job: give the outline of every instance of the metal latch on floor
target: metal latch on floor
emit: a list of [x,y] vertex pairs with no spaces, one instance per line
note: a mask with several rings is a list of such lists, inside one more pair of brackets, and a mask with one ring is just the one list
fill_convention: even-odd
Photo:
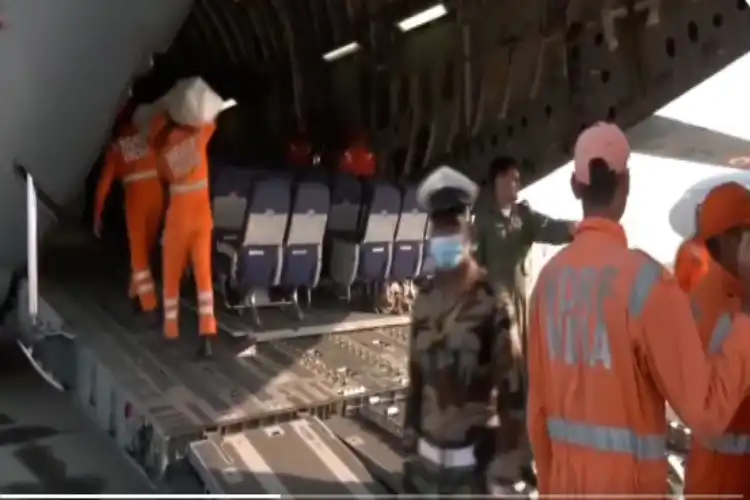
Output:
[[35,347],[45,340],[54,337],[64,336],[71,341],[73,337],[61,330],[51,328],[39,317],[38,245],[38,213],[37,190],[32,176],[21,165],[15,164],[13,170],[22,177],[26,185],[27,240],[27,283],[28,326],[31,330],[32,337],[28,345],[20,339],[16,339],[18,345],[33,367],[46,382],[60,391],[65,391],[64,387],[51,372],[44,367],[41,360],[35,354]]

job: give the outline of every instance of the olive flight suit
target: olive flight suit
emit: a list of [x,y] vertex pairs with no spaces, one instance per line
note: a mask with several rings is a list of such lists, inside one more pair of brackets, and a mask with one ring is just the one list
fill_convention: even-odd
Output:
[[475,232],[477,240],[477,261],[488,271],[488,277],[500,299],[512,304],[514,309],[512,313],[517,331],[515,333],[516,339],[524,346],[527,329],[526,308],[527,298],[526,281],[527,273],[525,261],[533,243],[563,244],[572,241],[572,222],[563,220],[553,219],[533,210],[526,202],[520,202],[513,207],[508,217],[488,202],[480,203],[475,218]]
[[[536,243],[562,244],[570,242],[573,236],[573,223],[569,221],[553,219],[533,210],[526,202],[517,203],[511,210],[510,214],[506,215],[486,199],[480,199],[474,221],[475,228],[477,261],[488,271],[488,277],[501,303],[509,305],[509,313],[511,317],[511,337],[516,355],[525,355],[527,342],[528,323],[527,312],[527,277],[526,260],[532,245]],[[525,364],[520,383],[524,392],[527,386],[527,372]],[[528,442],[521,443],[529,462],[532,458]]]

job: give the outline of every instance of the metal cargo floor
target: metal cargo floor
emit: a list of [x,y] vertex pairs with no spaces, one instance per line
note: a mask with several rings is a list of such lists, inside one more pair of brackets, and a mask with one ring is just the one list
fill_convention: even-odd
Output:
[[[253,315],[248,311],[240,316],[224,307],[218,299],[216,309],[216,316],[220,329],[231,336],[239,338],[249,337],[258,342],[334,333],[341,333],[373,328],[392,329],[396,332],[405,331],[409,321],[408,316],[380,314],[353,310],[348,310],[347,304],[330,302],[304,309],[304,317],[298,320],[287,307],[260,307],[261,326],[254,325],[250,319]],[[195,306],[191,303],[190,308],[195,310]]]
[[[369,406],[361,409],[354,415],[349,417],[337,416],[327,420],[326,424],[337,437],[349,446],[352,451],[367,467],[376,478],[388,487],[391,491],[398,492],[402,491],[402,473],[405,454],[402,444],[402,434],[405,403],[401,401],[393,405],[389,403]],[[390,415],[389,408],[396,408],[398,413]]]
[[[278,419],[290,418],[302,411],[310,411],[317,415],[340,411],[342,400],[358,406],[374,395],[391,398],[404,391],[406,383],[407,336],[403,328],[373,328],[363,331],[271,341],[253,345],[221,334],[212,359],[200,361],[195,355],[197,318],[189,308],[181,308],[182,339],[165,346],[158,326],[148,326],[133,313],[123,284],[112,278],[111,263],[102,257],[80,255],[69,259],[56,255],[57,262],[66,264],[42,267],[41,297],[54,312],[46,311],[46,317],[59,316],[84,349],[78,358],[76,389],[85,405],[96,399],[99,407],[132,405],[166,438],[197,436],[216,428],[238,430]],[[122,394],[117,400],[99,394],[114,384]]]
[[387,493],[351,451],[317,418],[306,418],[282,424],[193,443],[190,448],[189,460],[203,481],[208,491],[213,494],[276,493],[286,495],[343,495],[355,497],[365,497]]
[[[240,314],[225,307],[223,298],[217,290],[215,294],[215,312],[219,329],[228,335],[239,339],[248,338],[257,342],[372,329],[392,330],[392,334],[406,337],[410,320],[408,315],[392,315],[358,310],[356,306],[331,297],[325,293],[314,293],[312,305],[303,307],[304,318],[298,319],[290,306],[259,306],[260,325],[255,325],[249,308]],[[124,248],[107,246],[86,236],[66,229],[53,234],[46,240],[41,276],[48,280],[66,283],[71,280],[90,280],[96,272],[100,281],[105,280],[109,289],[115,286],[118,299],[127,291],[127,255],[122,255]],[[182,308],[195,313],[196,309],[192,277],[186,274],[183,278],[183,289],[181,300]],[[159,277],[158,264],[155,260],[154,276]],[[162,287],[157,286],[159,293]]]

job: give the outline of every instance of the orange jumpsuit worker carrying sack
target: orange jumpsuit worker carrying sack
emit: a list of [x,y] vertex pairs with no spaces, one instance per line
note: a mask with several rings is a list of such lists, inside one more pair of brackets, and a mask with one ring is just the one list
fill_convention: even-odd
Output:
[[165,222],[163,254],[164,335],[166,339],[175,339],[179,336],[178,315],[181,277],[189,261],[192,262],[197,291],[197,304],[201,341],[198,355],[211,356],[210,338],[216,336],[217,328],[214,311],[212,272],[211,265],[213,219],[209,194],[209,170],[207,154],[207,146],[216,128],[214,121],[218,113],[229,106],[200,78],[191,78],[179,82],[162,100],[168,112],[157,117],[154,124],[155,144],[160,153],[159,172],[168,182],[170,199]]
[[97,188],[95,206],[94,233],[99,237],[101,230],[103,209],[113,182],[117,179],[123,183],[125,195],[125,212],[129,243],[131,264],[130,298],[138,298],[142,312],[155,313],[157,306],[157,300],[154,281],[150,267],[150,256],[156,242],[163,216],[164,198],[162,186],[157,174],[156,155],[147,140],[137,128],[141,118],[148,119],[149,109],[140,105],[133,114],[133,125],[126,125],[122,132],[109,149]]
[[[530,313],[528,426],[537,469],[540,494],[600,495],[609,494],[667,494],[666,431],[666,401],[699,440],[722,434],[750,388],[750,317],[745,314],[736,315],[717,354],[708,359],[703,349],[688,299],[669,272],[644,252],[629,249],[625,233],[619,222],[624,212],[629,192],[629,145],[622,131],[616,125],[599,123],[581,133],[575,146],[575,168],[571,183],[576,197],[582,201],[584,220],[578,225],[573,242],[555,256],[542,270],[532,295]],[[739,259],[745,276],[750,268],[750,239],[741,245]]]
[[[706,197],[697,226],[711,260],[711,270],[693,288],[690,295],[702,342],[709,355],[720,353],[732,319],[739,312],[745,292],[739,279],[737,252],[743,233],[750,232],[750,192],[740,184],[729,182],[713,188]],[[750,399],[746,399],[741,405],[724,434],[720,437],[706,440],[693,440],[687,468],[685,493],[689,495],[737,495],[750,496]]]

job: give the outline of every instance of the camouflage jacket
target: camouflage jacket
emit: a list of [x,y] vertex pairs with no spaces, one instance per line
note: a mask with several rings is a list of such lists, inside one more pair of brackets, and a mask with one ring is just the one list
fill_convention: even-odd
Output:
[[509,331],[510,323],[507,307],[499,303],[489,283],[483,279],[461,297],[451,296],[432,281],[423,288],[417,298],[413,310],[409,368],[411,384],[405,412],[405,429],[408,435],[427,438],[433,444],[447,448],[462,447],[486,438],[488,429],[495,436],[493,453],[515,448],[525,432],[523,414],[525,399],[519,379],[519,363],[514,355]]
[[479,203],[475,216],[475,227],[478,262],[488,270],[489,278],[493,284],[501,284],[510,292],[525,296],[525,260],[533,243],[565,244],[572,240],[571,222],[550,218],[534,210],[525,202],[518,203],[508,217],[488,202]]

